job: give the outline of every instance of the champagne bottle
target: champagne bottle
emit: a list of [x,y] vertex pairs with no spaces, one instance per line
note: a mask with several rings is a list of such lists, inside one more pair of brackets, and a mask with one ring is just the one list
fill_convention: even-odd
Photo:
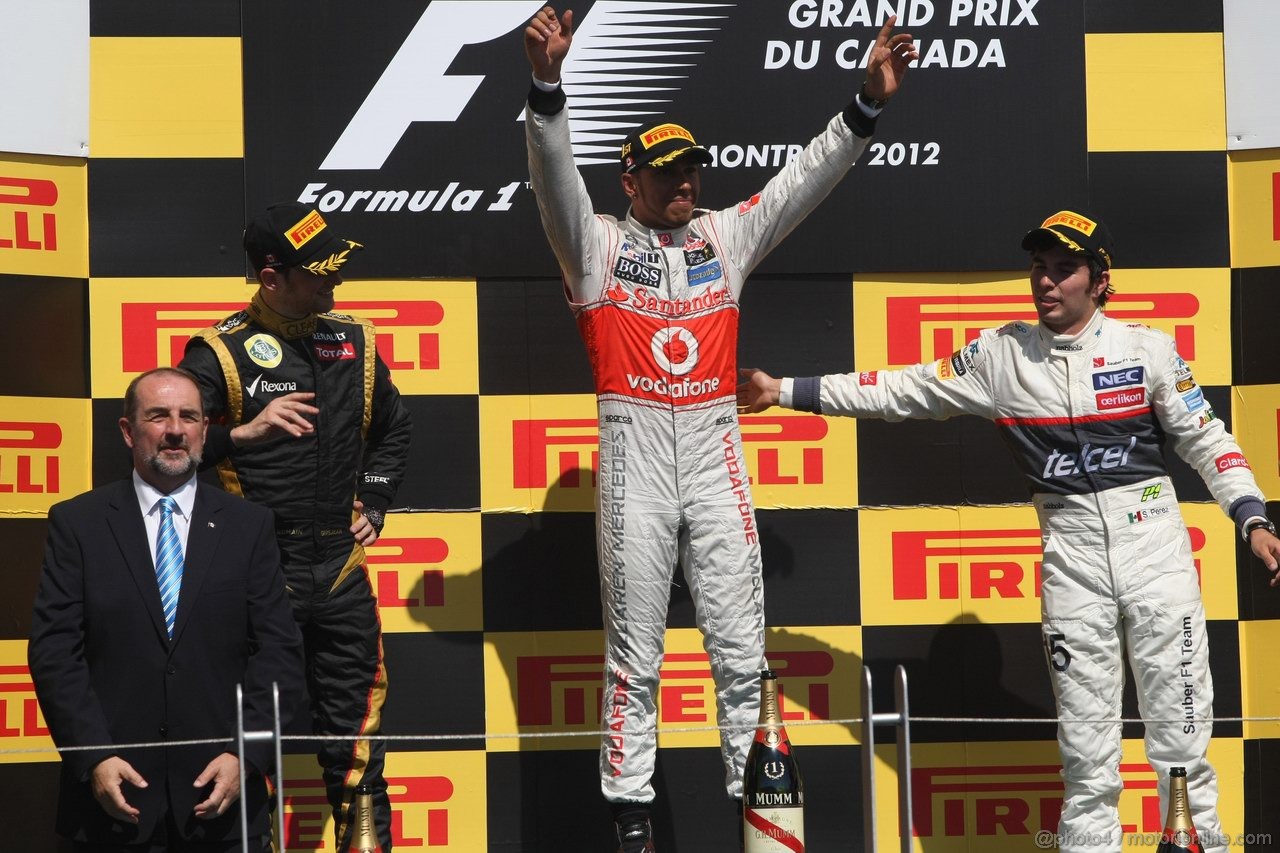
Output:
[[744,846],[745,853],[804,853],[803,784],[779,710],[776,675],[769,669],[761,673],[761,707],[758,727],[746,761],[743,792]]
[[1192,853],[1204,853],[1192,820],[1187,792],[1186,771],[1184,767],[1171,767],[1170,772],[1169,801],[1163,833],[1156,853],[1178,853],[1183,850]]
[[365,781],[357,787],[355,801],[355,822],[352,844],[347,853],[383,853],[378,841],[374,819],[373,796],[372,787]]

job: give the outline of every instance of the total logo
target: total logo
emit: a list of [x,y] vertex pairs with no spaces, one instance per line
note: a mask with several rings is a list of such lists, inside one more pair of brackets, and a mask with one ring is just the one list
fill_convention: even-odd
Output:
[[245,389],[250,397],[255,397],[258,390],[264,393],[283,392],[297,392],[297,383],[292,381],[283,381],[279,382],[267,381],[261,381],[264,374],[259,374]]

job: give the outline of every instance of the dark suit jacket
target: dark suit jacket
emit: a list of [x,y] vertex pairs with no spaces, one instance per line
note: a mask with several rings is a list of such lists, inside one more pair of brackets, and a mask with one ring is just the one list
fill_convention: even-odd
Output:
[[[282,713],[290,716],[303,694],[301,639],[287,600],[270,511],[202,484],[197,485],[172,642],[168,639],[146,531],[131,479],[93,490],[52,508],[39,589],[36,596],[28,655],[37,695],[55,743],[60,747],[209,738],[231,739],[211,745],[63,753],[57,831],[70,839],[100,843],[126,843],[148,839],[168,809],[186,837],[215,840],[240,837],[239,802],[214,821],[196,820],[191,811],[210,791],[191,784],[212,758],[225,751],[236,753],[236,684],[244,684],[246,730],[273,728],[272,682],[279,683]],[[124,785],[125,798],[141,812],[138,826],[110,819],[94,798],[88,781],[95,765],[110,755],[121,755],[149,782],[145,789]],[[270,743],[246,745],[250,776],[242,793],[250,810],[251,835],[267,831],[263,773],[273,772],[274,757]]]

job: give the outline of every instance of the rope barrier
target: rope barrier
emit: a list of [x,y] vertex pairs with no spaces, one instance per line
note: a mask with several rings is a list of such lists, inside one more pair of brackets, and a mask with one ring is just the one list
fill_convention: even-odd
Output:
[[[554,738],[599,738],[614,733],[606,729],[583,731],[520,732],[462,734],[346,735],[337,734],[281,735],[282,742],[334,741],[401,742],[436,742],[490,740],[530,740]],[[1058,718],[909,716],[910,723],[1045,725],[1065,722],[1070,724],[1197,723],[1280,723],[1280,716],[1242,716],[1232,717],[1159,719],[1127,718],[1088,718],[1065,720]],[[229,745],[235,741],[235,735],[222,738],[191,739],[85,746],[0,749],[0,756],[133,749],[164,748],[220,744]],[[724,731],[735,732],[756,730],[755,723],[735,725],[713,725],[639,730],[635,733],[657,732],[659,736],[664,736]],[[864,717],[822,720],[798,720],[785,723],[789,729],[822,726],[861,726],[866,722]]]

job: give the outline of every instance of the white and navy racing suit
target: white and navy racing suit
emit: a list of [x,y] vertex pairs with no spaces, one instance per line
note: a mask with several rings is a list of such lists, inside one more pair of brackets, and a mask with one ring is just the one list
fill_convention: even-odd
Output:
[[1080,334],[1059,337],[1044,327],[1017,322],[984,333],[951,357],[905,369],[783,380],[779,404],[812,412],[894,420],[973,414],[993,420],[1030,484],[1042,531],[1042,623],[1053,689],[1057,702],[1065,795],[1059,832],[1062,851],[1121,851],[1121,833],[1117,805],[1121,789],[1121,725],[1071,722],[1120,718],[1126,649],[1136,679],[1141,713],[1146,720],[1146,753],[1160,780],[1161,814],[1166,814],[1170,766],[1186,766],[1193,819],[1207,850],[1225,850],[1217,809],[1217,777],[1206,759],[1213,699],[1204,614],[1190,540],[1162,454],[1165,439],[1204,479],[1219,505],[1239,523],[1266,513],[1263,498],[1240,448],[1215,415],[1169,336],[1141,325],[1118,322],[1098,311]]
[[656,697],[672,575],[678,558],[682,562],[715,683],[719,724],[747,727],[720,735],[729,796],[740,797],[745,758],[759,706],[758,674],[764,664],[764,618],[759,540],[738,425],[735,394],[738,299],[749,272],[834,188],[865,147],[875,122],[852,104],[758,193],[734,208],[699,212],[689,225],[673,230],[651,230],[630,217],[623,221],[596,213],[574,162],[564,95],[533,88],[526,117],[529,166],[544,228],[562,271],[567,296],[591,361],[598,400],[599,448],[597,539],[606,648],[603,720],[612,733],[601,744],[602,791],[609,802],[650,802],[656,743]]

